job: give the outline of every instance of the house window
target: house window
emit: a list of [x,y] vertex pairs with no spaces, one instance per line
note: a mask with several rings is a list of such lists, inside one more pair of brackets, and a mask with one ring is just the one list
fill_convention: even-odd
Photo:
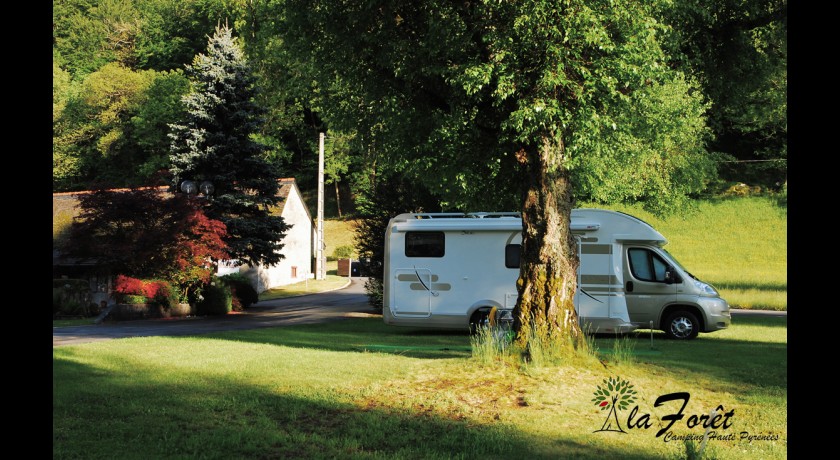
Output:
[[406,232],[405,247],[405,253],[406,257],[435,257],[439,258],[444,256],[445,252],[445,237],[443,232],[410,232]]
[[505,246],[505,268],[520,268],[521,244],[510,244]]
[[291,269],[291,277],[293,278],[297,278],[297,266],[292,266]]

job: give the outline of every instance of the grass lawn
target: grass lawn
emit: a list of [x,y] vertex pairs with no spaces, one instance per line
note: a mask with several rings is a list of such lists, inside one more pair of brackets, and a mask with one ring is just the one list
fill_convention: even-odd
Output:
[[[720,406],[720,412],[730,412],[727,429],[719,426],[706,447],[706,459],[781,459],[787,456],[787,318],[737,317],[730,329],[702,335],[692,342],[667,341],[662,334],[645,332],[620,338],[594,337],[600,358],[583,356],[562,364],[539,367],[486,362],[473,355],[469,335],[389,327],[378,318],[357,318],[333,323],[219,333],[190,337],[155,337],[123,339],[53,348],[53,458],[202,458],[209,459],[262,458],[438,459],[503,458],[610,458],[669,459],[686,458],[686,444],[681,438],[704,435],[702,426],[688,427],[692,421]],[[636,391],[632,404],[616,413],[615,421],[626,433],[601,430],[610,413],[592,403],[596,389],[612,377],[629,382]],[[683,418],[659,438],[655,434],[680,407],[681,400],[654,406],[657,397],[678,392],[689,393]]]

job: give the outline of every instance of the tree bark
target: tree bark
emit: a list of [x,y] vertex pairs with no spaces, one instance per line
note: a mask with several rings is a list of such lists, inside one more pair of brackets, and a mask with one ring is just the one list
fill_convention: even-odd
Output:
[[564,146],[562,140],[549,135],[544,135],[536,151],[520,150],[516,158],[527,173],[522,212],[523,233],[520,275],[517,285],[519,297],[514,310],[514,329],[516,333],[516,344],[527,351],[530,344],[536,339],[541,346],[579,347],[586,345],[573,302],[577,279],[576,274],[579,263],[575,240],[571,232],[570,223],[573,200],[570,174],[564,163]]

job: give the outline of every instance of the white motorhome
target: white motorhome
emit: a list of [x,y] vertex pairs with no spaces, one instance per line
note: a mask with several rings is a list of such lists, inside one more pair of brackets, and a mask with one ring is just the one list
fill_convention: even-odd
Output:
[[[391,219],[386,232],[383,289],[383,319],[388,325],[473,330],[477,326],[487,323],[492,312],[496,321],[510,321],[518,297],[516,285],[520,270],[520,249],[523,227],[519,213],[404,213]],[[571,214],[571,230],[578,242],[579,265],[575,306],[583,329],[595,333],[625,333],[639,328],[663,330],[672,339],[693,339],[700,332],[710,332],[726,328],[731,324],[729,305],[712,286],[699,280],[680,265],[663,247],[667,241],[658,231],[644,221],[624,213],[600,209],[574,209]]]

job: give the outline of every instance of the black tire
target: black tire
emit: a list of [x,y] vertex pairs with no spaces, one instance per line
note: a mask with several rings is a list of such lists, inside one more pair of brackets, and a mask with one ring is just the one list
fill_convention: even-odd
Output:
[[489,310],[483,309],[474,312],[470,319],[470,334],[473,335],[477,334],[481,328],[487,324],[489,314]]
[[696,338],[700,330],[700,323],[696,315],[690,311],[680,310],[670,313],[664,324],[664,331],[669,339],[678,340],[690,340]]

